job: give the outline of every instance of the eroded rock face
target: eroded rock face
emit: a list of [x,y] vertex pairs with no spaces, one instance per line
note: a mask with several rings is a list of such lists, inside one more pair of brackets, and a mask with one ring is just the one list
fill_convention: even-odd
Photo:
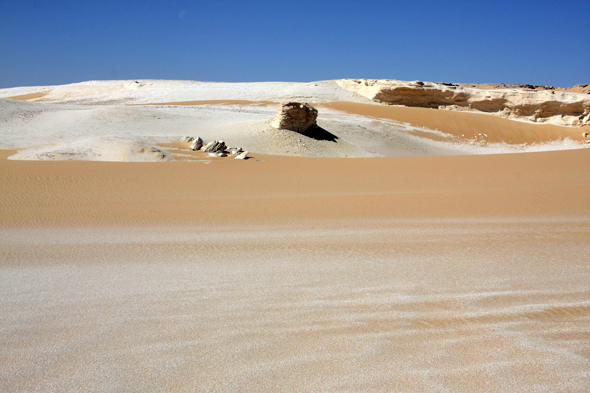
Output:
[[589,95],[551,90],[550,86],[542,90],[534,90],[526,87],[495,89],[479,89],[460,86],[456,84],[425,82],[418,81],[408,82],[393,80],[354,80],[347,79],[337,81],[342,87],[355,92],[374,101],[390,105],[484,112],[511,119],[535,122],[549,122],[554,124],[576,126],[590,124],[590,99]]
[[285,129],[304,133],[309,129],[317,126],[316,121],[318,112],[317,109],[306,103],[292,102],[288,102],[284,103],[281,103],[277,109],[276,115],[271,123],[272,127],[279,129]]

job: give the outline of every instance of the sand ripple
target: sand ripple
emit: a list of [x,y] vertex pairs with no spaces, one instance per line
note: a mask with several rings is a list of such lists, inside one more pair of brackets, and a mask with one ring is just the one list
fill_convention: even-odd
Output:
[[173,390],[266,391],[334,390],[479,391],[492,389],[508,391],[584,391],[589,387],[590,343],[586,330],[590,323],[586,221],[566,218],[546,220],[434,220],[362,221],[336,225],[272,226],[125,227],[61,229],[3,229],[0,233],[0,310],[4,317],[0,323],[2,353],[0,390],[87,390],[148,391]]

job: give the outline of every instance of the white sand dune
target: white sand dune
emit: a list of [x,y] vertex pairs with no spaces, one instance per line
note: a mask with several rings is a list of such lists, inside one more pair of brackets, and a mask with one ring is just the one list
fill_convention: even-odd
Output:
[[35,96],[23,98],[39,101],[84,104],[109,103],[114,104],[144,104],[158,102],[189,101],[204,100],[238,100],[267,101],[300,100],[312,102],[348,101],[359,102],[371,102],[370,100],[342,87],[335,81],[323,81],[307,83],[280,82],[233,83],[165,80],[141,80],[137,81],[91,81],[58,86],[24,87],[4,89],[0,90],[0,98],[16,97],[33,94]]
[[[579,127],[563,127],[511,121],[489,115],[470,113],[456,113],[418,108],[391,107],[377,104],[340,86],[336,81],[305,83],[225,83],[170,81],[95,81],[62,86],[6,89],[0,90],[0,97],[10,97],[14,99],[0,99],[0,148],[20,150],[12,159],[72,159],[114,161],[147,161],[162,160],[161,155],[137,154],[138,149],[171,142],[185,135],[200,136],[206,140],[222,139],[231,145],[237,145],[251,152],[280,155],[344,157],[460,155],[572,149],[584,147]],[[319,107],[320,113],[318,123],[325,131],[320,138],[276,130],[269,126],[278,102],[288,100],[308,101]],[[164,152],[164,159],[175,159],[170,152]]]

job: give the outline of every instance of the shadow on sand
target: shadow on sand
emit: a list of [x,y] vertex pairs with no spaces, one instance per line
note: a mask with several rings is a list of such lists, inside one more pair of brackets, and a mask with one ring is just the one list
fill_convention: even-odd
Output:
[[337,142],[338,137],[335,135],[326,130],[319,126],[316,126],[316,127],[306,130],[305,133],[300,133],[303,135],[314,139],[320,141],[324,141]]

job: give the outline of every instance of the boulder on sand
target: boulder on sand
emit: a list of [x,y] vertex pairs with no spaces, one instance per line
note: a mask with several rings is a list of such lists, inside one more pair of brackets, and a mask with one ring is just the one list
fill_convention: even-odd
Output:
[[200,150],[203,145],[203,140],[199,137],[197,137],[193,142],[190,147],[192,151]]
[[249,151],[243,151],[236,155],[235,159],[239,159],[243,160],[248,158]]
[[316,120],[318,112],[317,109],[306,103],[292,102],[284,102],[286,103],[281,103],[277,109],[276,115],[271,124],[273,128],[290,130],[303,133],[309,129],[317,126]]
[[205,152],[212,153],[219,153],[224,152],[227,147],[224,141],[223,140],[219,141],[215,140],[210,142],[203,148],[204,153]]

